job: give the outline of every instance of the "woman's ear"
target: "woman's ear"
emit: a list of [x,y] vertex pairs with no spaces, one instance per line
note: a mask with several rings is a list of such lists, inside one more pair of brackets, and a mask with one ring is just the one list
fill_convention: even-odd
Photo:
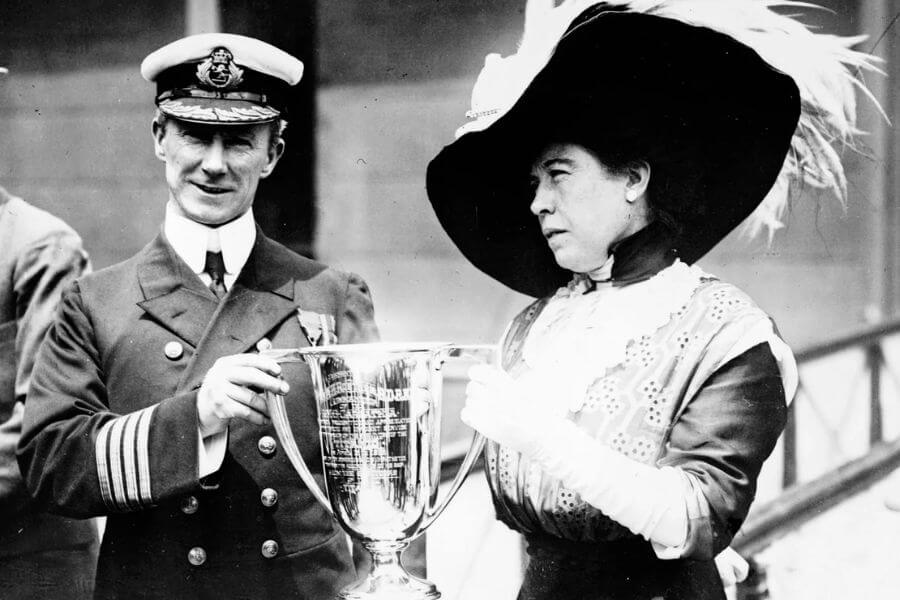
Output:
[[648,188],[651,174],[650,165],[645,161],[634,161],[627,166],[626,171],[627,179],[625,189],[625,196],[627,201],[632,203],[645,196]]

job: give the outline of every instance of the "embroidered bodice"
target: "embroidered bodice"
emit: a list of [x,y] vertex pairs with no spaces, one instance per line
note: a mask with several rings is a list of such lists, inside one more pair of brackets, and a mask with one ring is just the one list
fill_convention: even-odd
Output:
[[[538,300],[515,318],[504,340],[504,367],[533,395],[532,400],[546,404],[613,449],[642,463],[654,464],[666,453],[666,440],[676,418],[704,382],[728,357],[747,332],[770,320],[741,290],[705,274],[700,268],[677,262],[647,280],[622,287],[599,283],[592,291],[581,276],[551,297]],[[577,541],[611,540],[632,535],[522,455],[489,442],[486,452],[488,476],[499,518],[512,527],[523,532],[542,532]]]

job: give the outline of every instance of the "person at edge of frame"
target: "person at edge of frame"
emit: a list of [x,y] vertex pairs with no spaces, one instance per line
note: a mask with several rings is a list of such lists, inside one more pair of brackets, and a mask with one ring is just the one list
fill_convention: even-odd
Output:
[[[90,262],[77,233],[59,218],[0,188],[0,516],[0,572],[5,600],[23,600],[38,597],[50,600],[85,600],[91,597],[99,542],[96,524],[91,520],[77,520],[42,512],[30,500],[16,460],[15,450],[21,431],[25,401],[38,348],[52,322],[63,290],[76,278],[90,271]],[[0,68],[0,78],[7,74],[6,68]]]
[[156,83],[157,113],[151,124],[155,154],[163,163],[169,192],[162,232],[134,257],[79,280],[64,294],[61,309],[38,358],[18,452],[22,472],[35,501],[53,511],[74,517],[107,516],[96,576],[97,598],[285,598],[330,599],[356,576],[346,537],[294,472],[271,424],[263,393],[284,394],[299,449],[321,486],[322,476],[316,411],[308,368],[301,364],[279,364],[260,350],[377,340],[370,293],[361,279],[300,256],[265,236],[255,223],[252,209],[258,181],[271,175],[284,151],[285,105],[290,88],[302,78],[302,62],[261,40],[229,34],[201,34],[180,39],[148,55],[140,67],[143,78]]

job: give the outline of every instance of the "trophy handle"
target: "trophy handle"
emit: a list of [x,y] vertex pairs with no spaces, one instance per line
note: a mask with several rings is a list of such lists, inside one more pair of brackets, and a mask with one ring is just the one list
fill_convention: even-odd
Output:
[[[447,494],[433,509],[427,511],[421,528],[418,533],[424,532],[441,514],[456,494],[473,468],[485,445],[485,437],[476,431],[473,435],[471,443]],[[439,349],[436,361],[439,365],[449,358],[466,358],[490,364],[496,364],[499,360],[499,345],[472,345],[448,345]]]
[[[334,512],[328,499],[319,486],[305,462],[295,442],[287,415],[284,396],[266,391],[265,397],[270,415],[275,429],[289,460],[304,483],[312,493],[318,502],[334,517]],[[305,362],[302,356],[295,350],[267,350],[260,353],[273,359],[280,363],[297,362]]]

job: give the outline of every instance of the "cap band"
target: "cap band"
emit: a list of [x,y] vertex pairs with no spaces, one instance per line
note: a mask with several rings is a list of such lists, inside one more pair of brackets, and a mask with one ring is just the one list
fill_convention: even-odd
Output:
[[235,100],[248,101],[263,104],[269,104],[268,99],[266,95],[249,92],[220,92],[189,88],[180,88],[166,91],[158,95],[156,99],[158,104],[166,100],[188,97],[195,98],[212,99]]
[[268,106],[242,101],[221,101],[216,105],[217,100],[207,101],[186,98],[165,100],[158,103],[159,110],[165,114],[180,120],[204,124],[245,124],[270,122],[282,116],[278,111]]

